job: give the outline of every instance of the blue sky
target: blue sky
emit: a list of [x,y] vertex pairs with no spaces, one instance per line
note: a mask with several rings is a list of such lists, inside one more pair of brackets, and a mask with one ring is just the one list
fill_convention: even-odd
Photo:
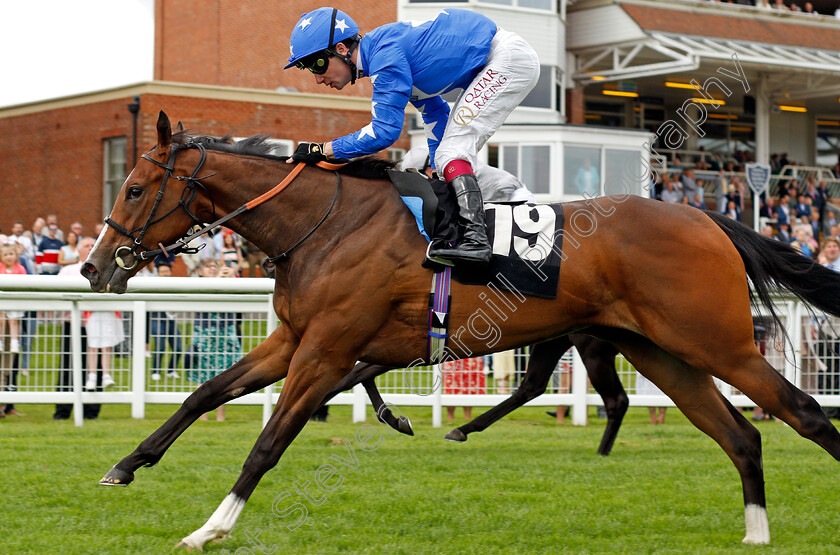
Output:
[[153,77],[153,49],[154,39],[153,0],[25,0],[3,2],[0,20],[0,73],[3,82],[0,88],[0,107],[88,92],[149,80]]

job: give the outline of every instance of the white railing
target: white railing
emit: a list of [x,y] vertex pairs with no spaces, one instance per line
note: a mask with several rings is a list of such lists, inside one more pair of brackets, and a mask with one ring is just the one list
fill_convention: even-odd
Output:
[[[264,279],[178,278],[132,278],[128,294],[120,295],[91,293],[84,278],[45,276],[1,276],[0,281],[0,311],[24,312],[22,327],[23,348],[17,356],[4,350],[0,355],[0,372],[15,378],[16,390],[0,391],[0,403],[73,403],[75,425],[83,425],[82,403],[130,403],[133,418],[144,418],[146,403],[181,404],[197,385],[184,378],[197,366],[192,330],[197,312],[236,313],[237,357],[255,347],[278,323],[272,307],[273,280]],[[789,335],[778,333],[764,342],[767,358],[786,378],[812,395],[824,406],[840,406],[840,363],[837,354],[827,355],[819,349],[838,343],[818,335],[816,323],[798,301],[779,298],[779,307]],[[527,347],[514,355],[515,372],[506,383],[497,359],[485,358],[487,370],[481,374],[476,394],[450,394],[441,387],[431,387],[443,381],[439,367],[413,369],[409,385],[405,370],[395,370],[376,379],[385,400],[398,406],[431,406],[434,426],[441,427],[443,406],[493,406],[506,399],[522,378],[527,359]],[[84,320],[87,312],[120,312],[127,339],[110,354],[115,387],[102,391],[85,391]],[[571,406],[573,423],[586,424],[588,406],[603,404],[600,398],[589,385],[584,367],[575,349],[563,356],[546,393],[528,404],[534,406]],[[666,396],[635,394],[635,370],[620,356],[616,366],[633,406],[674,406]],[[278,399],[280,383],[234,400],[229,404],[261,405],[265,424]],[[361,385],[351,391],[336,396],[330,404],[352,405],[354,422],[365,421],[370,403]],[[735,406],[748,407],[754,404],[746,397],[722,382],[719,389]],[[61,371],[69,371],[73,378],[64,390],[56,391]],[[169,339],[180,341],[181,347],[166,349]],[[173,377],[167,377],[167,359],[172,366]],[[165,320],[174,324],[168,331],[162,331]]]

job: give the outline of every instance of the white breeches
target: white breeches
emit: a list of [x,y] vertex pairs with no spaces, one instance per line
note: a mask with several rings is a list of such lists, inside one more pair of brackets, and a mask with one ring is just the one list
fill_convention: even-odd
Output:
[[478,152],[512,112],[524,99],[536,84],[540,73],[539,61],[536,52],[525,40],[515,33],[499,29],[493,40],[487,63],[479,72],[468,88],[464,90],[452,108],[443,137],[436,151],[435,166],[441,172],[450,161],[457,159],[465,160],[475,167]]

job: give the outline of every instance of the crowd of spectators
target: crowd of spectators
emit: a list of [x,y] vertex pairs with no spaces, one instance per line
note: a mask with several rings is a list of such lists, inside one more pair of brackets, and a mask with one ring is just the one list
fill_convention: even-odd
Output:
[[[28,231],[21,220],[14,222],[6,235],[0,228],[0,273],[38,275],[80,275],[81,266],[102,230],[101,223],[88,235],[80,222],[73,222],[66,231],[61,229],[56,215],[36,218]],[[0,387],[12,391],[17,390],[19,375],[27,376],[32,358],[32,346],[40,328],[51,321],[63,325],[61,362],[58,377],[58,391],[72,391],[70,331],[69,315],[63,313],[0,311],[0,354],[9,355],[0,371]],[[182,256],[187,275],[207,276],[210,267],[216,268],[216,275],[223,277],[261,277],[265,274],[261,263],[264,256],[255,246],[228,229],[223,229],[213,235],[197,239],[206,245],[198,254]],[[83,313],[82,348],[87,354],[84,391],[99,391],[118,384],[111,371],[117,348],[125,340],[124,323],[119,312],[94,311]],[[186,353],[184,359],[190,380],[199,384],[205,378],[230,366],[229,362],[241,355],[241,335],[239,328],[241,316],[225,315],[228,358],[220,362],[210,352],[218,325],[215,313],[202,312],[200,320],[194,323],[194,330],[200,337],[191,341],[194,354]],[[181,378],[176,368],[182,352],[181,330],[169,313],[149,313],[146,343],[153,337],[155,353],[152,375],[152,381],[160,381],[160,366],[168,342],[172,351],[167,378]],[[139,275],[171,276],[176,257],[159,256],[153,263],[142,270]],[[73,405],[56,405],[55,420],[70,418]],[[99,405],[84,404],[84,418],[93,419],[99,415]],[[0,419],[8,414],[20,415],[13,405],[0,406]]]
[[812,3],[807,1],[801,2],[796,2],[781,0],[705,0],[714,3],[725,3],[749,6],[753,6],[762,9],[789,12],[795,12],[817,16],[824,15],[840,17],[840,10],[835,11],[833,14],[821,13],[815,9]]

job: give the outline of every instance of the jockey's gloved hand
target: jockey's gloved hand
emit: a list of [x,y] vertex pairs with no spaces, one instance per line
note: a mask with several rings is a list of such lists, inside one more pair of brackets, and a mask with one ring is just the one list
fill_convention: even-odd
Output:
[[303,162],[309,164],[314,164],[328,160],[324,154],[324,143],[317,143],[301,142],[297,147],[291,158],[297,162]]

